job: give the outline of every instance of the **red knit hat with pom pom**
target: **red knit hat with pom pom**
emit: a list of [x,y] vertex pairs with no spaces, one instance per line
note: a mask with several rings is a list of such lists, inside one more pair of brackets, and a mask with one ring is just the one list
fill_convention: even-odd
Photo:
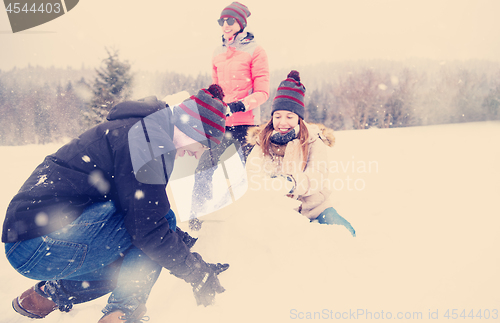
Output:
[[247,19],[251,14],[247,6],[244,5],[238,2],[233,2],[222,10],[220,17],[222,19],[231,17],[236,19],[240,26],[242,30],[246,28],[247,24]]
[[304,119],[305,107],[304,105],[305,87],[300,81],[300,76],[299,71],[293,70],[287,75],[287,79],[281,82],[277,90],[277,94],[273,101],[271,115],[278,110],[283,110],[290,111],[297,114],[300,118]]
[[223,101],[224,94],[222,89],[218,84],[213,84],[207,89],[200,89],[197,94],[190,97],[178,105],[174,106],[172,110],[173,114],[173,121],[175,126],[184,133],[193,139],[209,147],[213,144],[219,144],[221,141],[225,132],[225,125],[227,105]]

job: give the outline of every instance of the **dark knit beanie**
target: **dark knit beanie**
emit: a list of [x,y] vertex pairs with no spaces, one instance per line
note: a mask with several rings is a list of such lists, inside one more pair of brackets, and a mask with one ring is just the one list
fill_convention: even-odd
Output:
[[236,19],[242,29],[244,29],[247,25],[247,19],[251,14],[247,6],[244,5],[238,2],[234,2],[224,8],[221,14],[220,18],[225,18],[232,17]]
[[227,105],[222,100],[224,96],[223,91],[218,84],[213,84],[207,89],[200,89],[197,94],[192,96],[181,103],[173,107],[173,115],[174,125],[181,131],[194,140],[210,147],[214,144],[219,144],[224,136]]
[[305,87],[300,81],[300,75],[298,71],[292,70],[288,75],[286,79],[280,83],[279,87],[278,87],[276,96],[273,101],[271,115],[278,110],[283,110],[290,111],[297,114],[300,118],[304,119],[305,107],[304,105]]

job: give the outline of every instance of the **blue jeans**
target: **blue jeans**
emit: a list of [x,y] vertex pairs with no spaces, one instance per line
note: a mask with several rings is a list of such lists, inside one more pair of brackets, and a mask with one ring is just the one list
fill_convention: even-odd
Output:
[[[111,201],[91,205],[75,221],[63,228],[47,235],[28,240],[5,244],[7,258],[16,271],[28,278],[47,281],[44,290],[56,303],[60,308],[91,300],[112,292],[107,305],[103,312],[107,313],[118,309],[129,315],[142,303],[146,303],[149,294],[161,271],[160,266],[132,244],[132,238],[125,228],[122,214],[116,212],[115,204]],[[172,229],[175,230],[176,226],[174,213],[170,211],[166,216]]]
[[354,238],[355,237],[356,237],[355,231],[351,224],[341,216],[338,213],[333,207],[330,207],[326,209],[316,218],[320,224],[333,224],[342,225],[347,228]]

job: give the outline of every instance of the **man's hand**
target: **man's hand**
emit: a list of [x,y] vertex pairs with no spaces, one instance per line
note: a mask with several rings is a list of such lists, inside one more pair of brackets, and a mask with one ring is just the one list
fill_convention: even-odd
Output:
[[208,264],[208,271],[204,273],[202,280],[198,283],[192,283],[193,291],[198,305],[202,305],[207,306],[212,304],[214,300],[216,293],[221,293],[225,291],[225,290],[221,285],[218,279],[217,275],[229,268],[229,264],[219,264]]
[[194,252],[188,255],[186,258],[185,266],[176,272],[172,271],[170,272],[177,277],[182,279],[191,284],[197,304],[207,306],[212,304],[217,293],[221,293],[225,290],[220,284],[217,275],[229,268],[229,264],[223,264],[219,263],[215,264],[205,262],[199,254]]

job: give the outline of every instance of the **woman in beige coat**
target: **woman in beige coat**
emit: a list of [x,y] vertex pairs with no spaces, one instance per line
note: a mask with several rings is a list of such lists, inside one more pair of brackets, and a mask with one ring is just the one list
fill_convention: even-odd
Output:
[[291,190],[287,193],[288,197],[299,200],[301,204],[297,210],[312,221],[316,219],[319,223],[344,225],[354,237],[355,231],[349,222],[339,215],[334,208],[330,198],[331,192],[328,170],[328,147],[333,146],[335,140],[332,130],[304,122],[304,99],[305,87],[300,81],[300,74],[296,71],[291,71],[285,80],[281,82],[272,106],[272,118],[266,125],[250,130],[246,141],[255,145],[247,160],[246,167],[250,189],[263,178],[283,177],[290,181]]

